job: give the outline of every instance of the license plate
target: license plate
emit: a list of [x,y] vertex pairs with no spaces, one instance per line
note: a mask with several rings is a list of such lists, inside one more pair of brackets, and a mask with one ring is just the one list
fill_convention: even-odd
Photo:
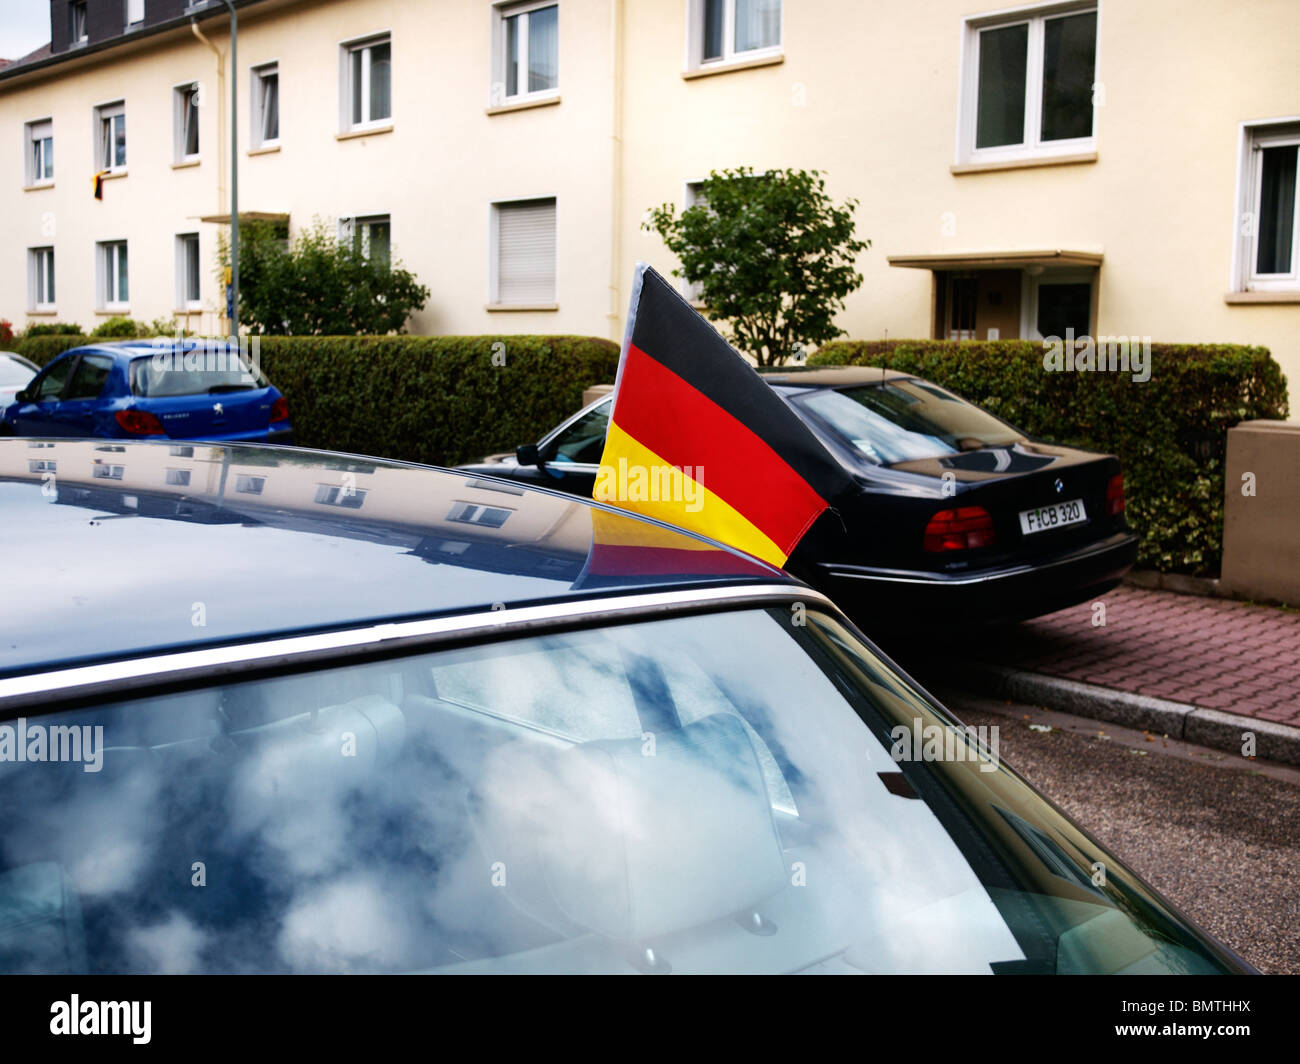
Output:
[[1087,522],[1087,516],[1082,500],[1072,500],[1020,512],[1019,517],[1022,533],[1026,535]]

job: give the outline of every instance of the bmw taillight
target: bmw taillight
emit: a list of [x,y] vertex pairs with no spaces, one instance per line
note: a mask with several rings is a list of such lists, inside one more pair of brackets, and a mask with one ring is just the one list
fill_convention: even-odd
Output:
[[1123,480],[1122,474],[1115,474],[1108,483],[1106,493],[1106,511],[1109,516],[1116,516],[1124,512],[1125,506],[1125,500]]
[[289,411],[286,398],[282,396],[274,401],[271,407],[270,416],[270,422],[273,423],[289,419]]
[[164,427],[156,416],[151,413],[143,411],[129,409],[116,411],[115,417],[119,425],[127,432],[133,435],[158,435],[165,434]]
[[995,541],[995,532],[991,515],[984,507],[973,506],[939,511],[932,516],[925,529],[923,543],[925,551],[932,552],[960,551],[991,546]]

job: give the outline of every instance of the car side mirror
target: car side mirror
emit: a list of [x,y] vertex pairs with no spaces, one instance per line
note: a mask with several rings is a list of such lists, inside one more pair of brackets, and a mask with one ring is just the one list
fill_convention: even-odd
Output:
[[15,393],[15,401],[22,403],[26,403],[31,401],[29,393],[27,389],[22,389]]
[[542,464],[538,446],[535,444],[524,444],[518,446],[516,450],[516,457],[517,461],[520,466],[535,466],[540,467]]

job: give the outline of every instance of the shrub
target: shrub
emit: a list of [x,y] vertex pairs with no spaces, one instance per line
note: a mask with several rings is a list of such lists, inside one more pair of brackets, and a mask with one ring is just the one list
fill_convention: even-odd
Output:
[[81,326],[68,323],[36,323],[28,326],[22,335],[23,339],[28,339],[41,336],[64,335],[84,336]]
[[259,337],[262,370],[287,397],[297,445],[449,466],[534,440],[581,406],[582,390],[592,384],[614,380],[620,348],[610,341],[588,337],[515,335],[511,336]]
[[1128,372],[1045,372],[1043,345],[1026,341],[964,342],[932,340],[838,341],[824,345],[808,362],[812,365],[875,365],[909,372],[943,385],[1039,439],[1116,454],[1124,464],[1128,520],[1141,536],[1138,565],[1170,572],[1217,574],[1222,554],[1224,467],[1227,429],[1244,419],[1282,419],[1288,415],[1286,379],[1266,348],[1221,344],[1151,344],[1151,380],[1136,383]]
[[29,334],[22,337],[13,344],[11,349],[27,358],[39,366],[43,366],[58,355],[69,349],[80,346],[88,342],[86,336],[60,334],[31,336],[29,329]]
[[89,336],[96,339],[132,339],[150,335],[150,327],[144,323],[120,316],[114,316],[107,319],[92,330]]
[[[319,220],[301,230],[290,243],[279,226],[261,221],[241,225],[240,254],[240,323],[257,333],[298,336],[358,334],[379,335],[402,331],[410,315],[426,305],[431,291],[379,247],[366,251],[360,238],[340,239],[332,229]],[[229,257],[228,246],[222,236],[218,255],[222,288]]]
[[6,319],[0,319],[0,344],[7,345],[11,344],[14,338],[14,334],[11,323]]

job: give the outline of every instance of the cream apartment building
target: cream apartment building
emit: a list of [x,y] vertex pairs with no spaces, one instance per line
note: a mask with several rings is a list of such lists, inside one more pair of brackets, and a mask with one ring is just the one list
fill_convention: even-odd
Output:
[[229,70],[229,20],[221,3],[180,0],[51,0],[51,47],[0,69],[0,130],[10,146],[0,169],[0,315],[15,322],[74,321],[88,327],[114,313],[147,320],[177,314],[205,331],[220,328],[225,296],[215,268],[218,236],[229,220],[230,78],[238,88],[239,213],[285,221],[292,232],[319,219],[412,269],[433,293],[409,328],[420,333],[584,333],[620,338],[635,261],[671,271],[675,259],[640,223],[651,205],[693,202],[693,184],[716,168],[820,168],[835,198],[856,197],[864,283],[839,318],[850,337],[1010,338],[1075,333],[1266,344],[1292,380],[1300,379],[1300,222],[1296,183],[1300,130],[1300,5],[1293,0],[1103,0],[1003,6],[984,0],[630,0],[245,0],[239,7],[238,70]]

